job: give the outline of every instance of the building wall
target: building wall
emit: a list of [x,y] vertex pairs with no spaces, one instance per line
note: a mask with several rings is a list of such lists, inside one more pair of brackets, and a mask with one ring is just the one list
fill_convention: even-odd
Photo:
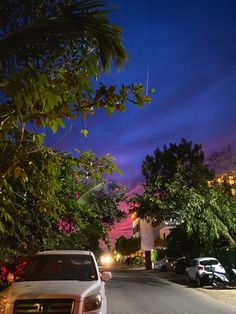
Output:
[[153,249],[154,247],[154,239],[153,228],[151,224],[145,220],[143,220],[138,218],[134,220],[132,225],[133,231],[133,237],[140,237],[141,243],[141,247],[142,255],[146,254],[145,253],[145,251],[149,251]]
[[133,233],[133,237],[138,238],[136,237],[140,237],[140,220],[141,219],[137,218],[133,221],[132,225]]
[[142,255],[143,257],[145,255],[145,251],[150,251],[155,248],[166,248],[166,239],[167,237],[170,233],[173,228],[176,226],[172,224],[164,221],[158,226],[154,228],[153,228],[152,224],[144,220],[138,218],[133,221],[133,237],[140,237],[141,241],[141,247]]
[[151,251],[154,247],[154,236],[152,224],[144,220],[140,220],[140,224],[141,242],[141,249],[143,254],[145,254],[145,251]]
[[173,226],[166,226],[161,229],[160,230],[160,239],[162,240],[166,240],[167,237],[170,233],[173,228]]

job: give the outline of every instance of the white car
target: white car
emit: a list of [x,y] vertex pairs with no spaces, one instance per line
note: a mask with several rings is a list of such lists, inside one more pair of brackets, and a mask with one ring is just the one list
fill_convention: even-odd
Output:
[[200,258],[195,258],[190,261],[188,266],[186,269],[187,274],[189,282],[196,282],[198,286],[202,286],[203,284],[207,283],[208,279],[208,275],[212,273],[212,271],[216,271],[218,272],[225,273],[225,269],[224,268],[216,258],[212,257],[198,257]]
[[172,257],[167,257],[159,260],[155,263],[154,264],[154,269],[161,270],[159,271],[164,271],[173,270],[174,264],[177,259]]
[[12,314],[41,313],[80,314],[84,313],[89,314],[103,314],[107,313],[107,302],[105,292],[105,281],[111,280],[111,272],[105,272],[100,274],[96,260],[92,252],[88,251],[70,251],[47,251],[37,253],[27,264],[20,275],[16,277],[14,283],[0,293],[0,314]]

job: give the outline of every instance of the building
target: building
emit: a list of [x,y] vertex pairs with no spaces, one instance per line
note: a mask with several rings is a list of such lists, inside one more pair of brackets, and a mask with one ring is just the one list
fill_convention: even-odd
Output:
[[133,220],[133,237],[140,237],[141,247],[141,253],[143,258],[145,255],[145,251],[151,251],[154,247],[154,235],[153,228],[151,222],[146,222],[148,221],[139,218],[135,218],[137,219]]
[[133,237],[140,237],[141,245],[141,250],[143,258],[145,255],[145,251],[150,251],[157,248],[160,249],[165,249],[166,247],[166,239],[168,235],[169,235],[171,231],[176,225],[171,222],[164,221],[159,225],[157,227],[153,227],[151,220],[150,222],[149,222],[143,219],[133,217],[133,221],[132,225],[133,231]]
[[154,248],[162,249],[166,249],[166,240],[171,231],[176,227],[176,224],[173,224],[170,220],[169,222],[165,221],[163,221],[163,222],[153,229],[154,237]]

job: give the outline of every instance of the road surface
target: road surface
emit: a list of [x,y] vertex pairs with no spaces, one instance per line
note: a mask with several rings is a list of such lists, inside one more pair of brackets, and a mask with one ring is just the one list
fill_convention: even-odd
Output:
[[192,314],[236,314],[236,306],[228,305],[213,299],[201,292],[196,288],[190,288],[187,286],[174,283],[162,278],[158,277],[158,272],[154,272],[145,270],[140,270],[130,269],[126,266],[120,265],[116,265],[104,270],[112,270],[112,280],[106,284],[106,291],[108,302],[108,314]]

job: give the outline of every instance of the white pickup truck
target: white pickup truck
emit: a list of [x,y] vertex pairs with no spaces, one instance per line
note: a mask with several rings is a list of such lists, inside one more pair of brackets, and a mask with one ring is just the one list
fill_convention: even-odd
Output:
[[72,251],[47,251],[37,253],[27,264],[20,275],[16,277],[13,284],[0,293],[0,314],[30,314],[28,313],[80,314],[84,313],[89,314],[107,314],[107,302],[105,292],[105,281],[111,280],[111,272],[105,272],[100,274],[96,260],[92,252],[88,251]]

